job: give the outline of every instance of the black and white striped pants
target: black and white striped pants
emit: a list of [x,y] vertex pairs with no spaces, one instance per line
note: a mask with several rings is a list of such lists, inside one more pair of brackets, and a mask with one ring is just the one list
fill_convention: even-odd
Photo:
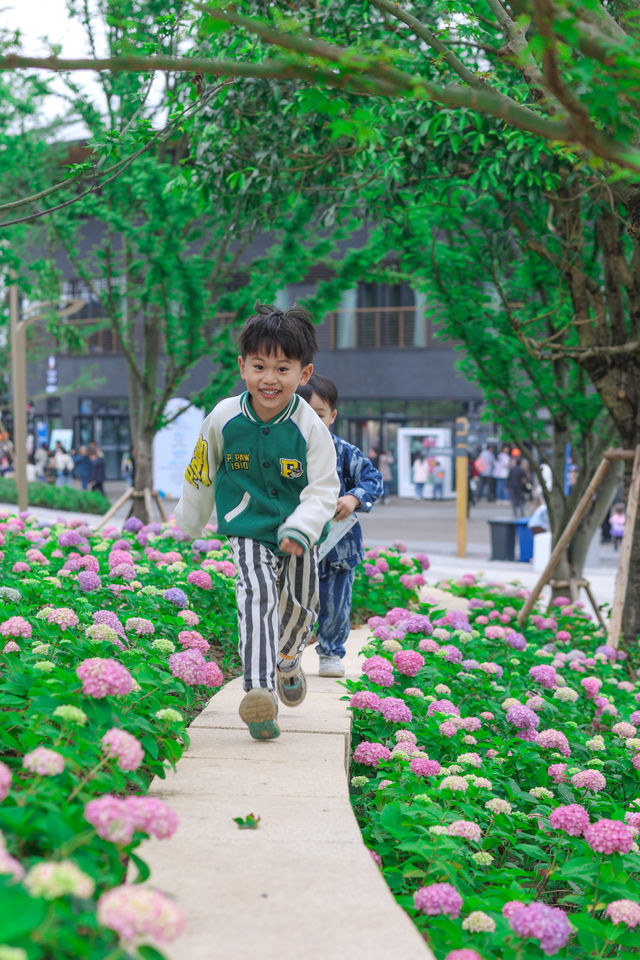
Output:
[[247,538],[230,537],[229,541],[238,573],[236,581],[236,594],[238,613],[239,654],[243,662],[245,691],[261,686],[275,691],[276,666],[285,671],[292,668],[310,636],[317,619],[318,595],[317,549],[306,550],[301,557],[290,555],[280,556],[260,542]]

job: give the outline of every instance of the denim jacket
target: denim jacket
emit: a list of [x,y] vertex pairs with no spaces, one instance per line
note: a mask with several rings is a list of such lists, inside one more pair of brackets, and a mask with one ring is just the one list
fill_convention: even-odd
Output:
[[[339,496],[349,494],[357,498],[361,504],[355,510],[369,512],[375,502],[383,493],[383,482],[381,474],[359,448],[332,434],[332,438],[336,452],[338,477],[340,484]],[[352,569],[362,561],[364,553],[361,525],[357,521],[339,542],[329,552],[320,563],[320,571]]]

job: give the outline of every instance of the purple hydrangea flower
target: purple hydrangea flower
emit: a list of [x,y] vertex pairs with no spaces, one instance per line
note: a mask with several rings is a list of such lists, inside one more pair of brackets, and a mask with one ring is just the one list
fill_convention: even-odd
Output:
[[181,588],[173,587],[166,590],[163,595],[163,598],[167,600],[175,606],[183,609],[187,607],[188,603],[188,598],[185,592]]
[[130,516],[125,522],[123,526],[124,531],[137,533],[144,525],[140,519],[134,516]]

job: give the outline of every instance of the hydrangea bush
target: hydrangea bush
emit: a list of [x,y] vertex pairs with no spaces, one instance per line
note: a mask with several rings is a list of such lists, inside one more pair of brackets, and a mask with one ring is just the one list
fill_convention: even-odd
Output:
[[469,600],[468,612],[446,612],[431,606],[382,608],[369,621],[371,636],[365,649],[361,680],[346,682],[353,714],[352,798],[365,840],[398,901],[411,915],[439,960],[532,960],[546,955],[567,958],[640,956],[640,686],[633,657],[610,648],[579,605],[559,597],[549,615],[534,614],[523,630],[515,622],[526,592],[515,585],[485,585],[470,575],[444,587]]
[[367,617],[394,606],[404,606],[416,600],[420,589],[426,582],[424,575],[429,566],[428,558],[424,555],[410,556],[403,541],[395,541],[394,546],[387,548],[370,548],[365,551],[364,562],[356,567],[353,590],[352,619],[353,624],[361,624]]
[[[149,871],[135,850],[144,837],[169,838],[179,825],[176,813],[165,802],[146,795],[152,776],[161,776],[179,760],[188,741],[187,724],[235,667],[237,642],[234,567],[227,548],[211,531],[193,544],[174,526],[127,521],[122,535],[115,527],[98,534],[81,523],[42,525],[33,516],[2,513],[0,517],[0,559],[3,571],[0,604],[0,959],[27,960],[160,957],[155,946],[177,935],[183,922],[175,904],[153,889]],[[127,883],[127,866],[133,865],[134,882]]]

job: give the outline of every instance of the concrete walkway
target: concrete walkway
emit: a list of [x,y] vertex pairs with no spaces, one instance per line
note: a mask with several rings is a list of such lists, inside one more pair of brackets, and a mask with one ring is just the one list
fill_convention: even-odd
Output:
[[[242,695],[240,679],[227,684],[190,726],[191,745],[174,773],[152,783],[151,794],[168,802],[180,816],[180,827],[171,840],[146,842],[139,851],[151,868],[151,884],[175,898],[185,913],[186,927],[182,936],[164,951],[171,960],[327,960],[344,957],[353,960],[433,960],[433,955],[409,918],[397,904],[364,844],[349,801],[347,774],[350,724],[343,688],[334,680],[317,678],[317,657],[313,646],[304,654],[309,690],[305,703],[298,710],[280,708],[281,738],[267,743],[252,741],[236,710]],[[368,636],[366,628],[352,632],[345,662],[348,676],[360,676],[360,650]],[[258,830],[239,830],[233,819],[253,813],[261,818]]]

